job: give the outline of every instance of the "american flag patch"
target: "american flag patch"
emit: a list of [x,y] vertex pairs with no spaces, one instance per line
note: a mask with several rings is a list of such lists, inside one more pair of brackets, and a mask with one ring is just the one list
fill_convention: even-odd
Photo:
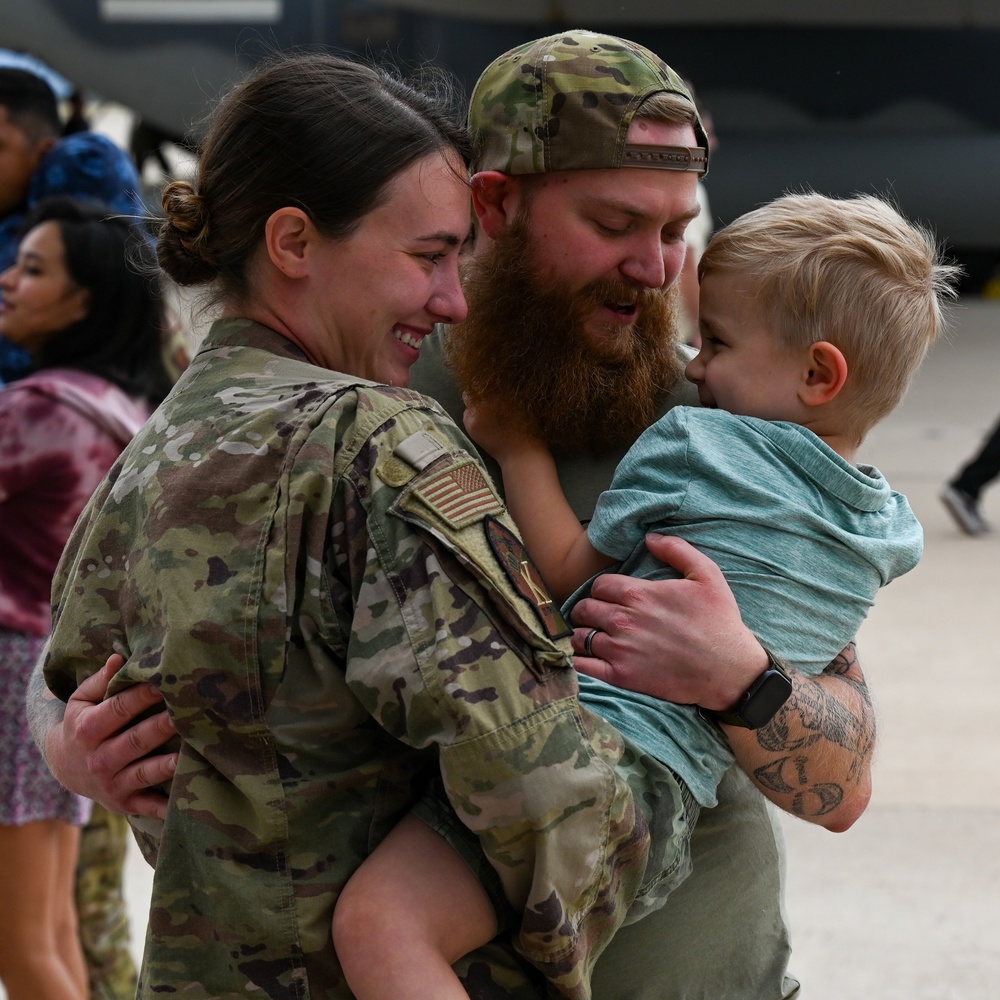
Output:
[[461,529],[482,519],[485,515],[499,513],[503,506],[489,481],[475,462],[468,459],[422,479],[414,487],[413,493],[425,505],[453,528]]

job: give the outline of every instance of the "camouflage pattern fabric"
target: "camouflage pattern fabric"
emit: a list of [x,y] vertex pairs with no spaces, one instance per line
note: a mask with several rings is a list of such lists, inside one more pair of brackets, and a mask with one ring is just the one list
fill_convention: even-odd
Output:
[[[624,38],[583,30],[571,30],[523,44],[498,57],[482,74],[471,96],[468,122],[475,149],[475,170],[496,170],[513,175],[530,174],[562,170],[618,168],[622,166],[626,133],[639,104],[652,94],[666,92],[692,98],[681,77],[650,50]],[[699,120],[694,127],[699,145],[707,151],[709,141]]]
[[[518,945],[570,997],[588,996],[590,967],[645,880],[649,839],[626,780],[615,768],[625,749],[618,732],[580,707],[567,643],[528,574],[516,585],[487,540],[486,523],[512,525],[461,432],[432,402],[410,391],[371,385],[314,367],[287,340],[244,320],[217,323],[198,356],[98,490],[67,546],[54,586],[55,613],[46,671],[47,684],[63,699],[117,647],[129,657],[116,686],[148,680],[161,687],[180,734],[180,756],[165,822],[133,822],[156,876],[138,997],[177,992],[188,998],[262,997],[335,1000],[349,997],[329,938],[335,897],[353,870],[415,799],[428,776],[438,769],[457,815],[477,835],[524,922]],[[514,967],[498,968],[496,984],[527,997],[530,982]]]
[[111,813],[95,802],[90,820],[81,832],[75,891],[80,938],[88,970],[92,1000],[131,1000],[135,997],[137,974],[131,955],[128,915],[123,892],[124,870],[127,842],[131,835],[126,817]]

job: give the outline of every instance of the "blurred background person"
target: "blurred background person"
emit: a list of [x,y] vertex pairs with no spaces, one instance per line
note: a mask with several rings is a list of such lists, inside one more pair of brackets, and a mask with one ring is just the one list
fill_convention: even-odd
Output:
[[998,422],[977,453],[948,484],[941,495],[942,502],[962,531],[971,536],[985,535],[992,531],[992,527],[982,515],[979,505],[981,492],[1000,475],[1000,422]]
[[[0,272],[10,267],[15,258],[19,232],[26,212],[45,198],[58,195],[102,203],[107,213],[121,215],[130,223],[145,215],[138,174],[129,156],[109,138],[99,133],[84,131],[68,136],[47,149],[31,175],[23,205],[0,222]],[[13,382],[27,373],[32,366],[29,354],[0,334],[0,384]]]
[[50,582],[70,530],[91,493],[170,385],[161,359],[161,303],[157,286],[129,260],[149,257],[146,244],[126,221],[108,217],[108,206],[58,198],[43,201],[26,215],[15,263],[0,275],[0,332],[30,356],[29,374],[0,391],[0,674],[6,695],[0,704],[0,894],[0,977],[11,1000],[73,1000],[89,996],[88,972],[78,934],[74,889],[79,830],[88,818],[90,803],[64,790],[49,773],[28,732],[23,702],[26,684],[50,627]]
[[42,158],[57,143],[61,130],[61,124],[54,92],[43,79],[23,69],[0,66],[0,222],[24,210],[31,179]]
[[[16,71],[24,75],[6,76],[0,71],[0,104],[4,93],[15,112],[15,127],[21,130],[24,149],[33,135],[49,138],[27,180],[27,190],[20,205],[0,222],[0,274],[14,263],[24,213],[46,198],[59,195],[100,203],[107,214],[115,214],[127,222],[145,214],[139,176],[130,155],[108,137],[92,131],[79,131],[61,139],[54,138],[58,116],[48,83],[30,72]],[[123,888],[125,857],[130,836],[127,820],[95,804],[81,835],[76,885],[79,931],[93,996],[99,1000],[129,1000],[135,994],[136,971],[129,945],[128,917]],[[31,355],[5,338],[0,330],[0,385],[12,383],[31,371]],[[187,364],[186,335],[175,322],[162,325],[164,363],[173,380]]]
[[164,178],[172,177],[174,170],[163,148],[169,144],[184,146],[184,138],[165,130],[145,119],[140,118],[136,122],[131,133],[130,146],[131,154],[138,170],[142,173],[148,160],[153,160]]
[[[57,143],[62,128],[55,95],[48,83],[33,73],[20,68],[0,67],[0,270],[6,269],[12,261],[17,232],[28,203],[28,196],[32,178],[44,155]],[[0,334],[0,384],[9,379],[5,373],[23,373],[30,361],[27,355]],[[9,247],[6,259],[2,247]]]
[[86,113],[86,96],[83,90],[76,88],[69,97],[70,114],[63,126],[62,135],[67,136],[80,132],[87,131],[91,128]]
[[[30,208],[45,198],[62,195],[88,201],[100,201],[110,213],[132,223],[145,218],[147,214],[141,191],[140,177],[130,155],[107,136],[92,131],[74,133],[61,140],[43,156],[31,179],[26,207]],[[187,333],[174,316],[163,328],[163,353],[168,372],[174,381],[188,363]],[[0,272],[12,264],[16,250],[16,230],[10,229],[6,239],[0,231]],[[19,369],[9,365],[0,371],[0,376],[11,382],[28,370],[26,358]],[[152,232],[143,229],[147,236],[152,247]],[[15,221],[19,226],[20,216]]]
[[[680,301],[680,317],[683,341],[693,347],[700,347],[700,335],[698,325],[700,288],[697,273],[699,262],[714,231],[714,222],[704,178],[698,181],[697,194],[700,212],[689,224],[685,231],[686,256],[678,281]],[[685,83],[697,108],[707,139],[710,156],[713,156],[719,144],[710,112],[699,98],[690,79],[683,77]]]
[[[14,262],[19,232],[25,213],[43,199],[57,194],[103,202],[109,212],[134,218],[146,215],[139,175],[130,156],[106,136],[89,130],[77,131],[64,137],[55,93],[44,79],[24,69],[1,67],[0,72],[0,273]],[[32,367],[29,355],[0,334],[0,384],[21,378]]]

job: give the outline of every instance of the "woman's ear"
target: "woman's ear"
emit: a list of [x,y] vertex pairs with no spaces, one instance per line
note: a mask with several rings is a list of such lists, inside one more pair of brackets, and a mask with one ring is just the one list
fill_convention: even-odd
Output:
[[82,286],[75,289],[72,293],[75,310],[69,322],[79,322],[86,318],[90,313],[92,297],[90,289]]
[[265,244],[269,258],[276,268],[289,278],[299,278],[307,276],[309,267],[306,249],[316,232],[315,227],[306,212],[294,206],[286,206],[272,213],[265,225]]
[[806,405],[815,406],[827,403],[836,397],[845,385],[848,375],[848,364],[841,350],[827,340],[814,343],[808,348],[806,366],[798,397]]
[[517,178],[498,171],[483,171],[474,175],[471,180],[473,205],[479,225],[486,236],[492,239],[514,218],[517,209],[520,187]]

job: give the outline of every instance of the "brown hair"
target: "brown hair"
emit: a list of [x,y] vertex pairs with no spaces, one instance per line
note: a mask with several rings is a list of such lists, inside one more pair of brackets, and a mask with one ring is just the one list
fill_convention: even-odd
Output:
[[633,120],[642,120],[672,125],[690,125],[694,127],[699,118],[693,101],[681,94],[663,91],[651,95],[642,102],[636,111]]
[[161,198],[166,218],[160,229],[157,255],[162,268],[182,286],[217,281],[219,298],[244,301],[249,291],[248,263],[263,236],[266,219],[279,208],[293,204],[306,211],[323,234],[333,239],[351,234],[366,214],[385,200],[392,178],[427,155],[454,150],[467,163],[468,142],[450,80],[426,70],[423,88],[404,82],[388,70],[324,54],[282,56],[263,67],[225,96],[214,113],[201,153],[196,189],[183,181],[167,185]]

